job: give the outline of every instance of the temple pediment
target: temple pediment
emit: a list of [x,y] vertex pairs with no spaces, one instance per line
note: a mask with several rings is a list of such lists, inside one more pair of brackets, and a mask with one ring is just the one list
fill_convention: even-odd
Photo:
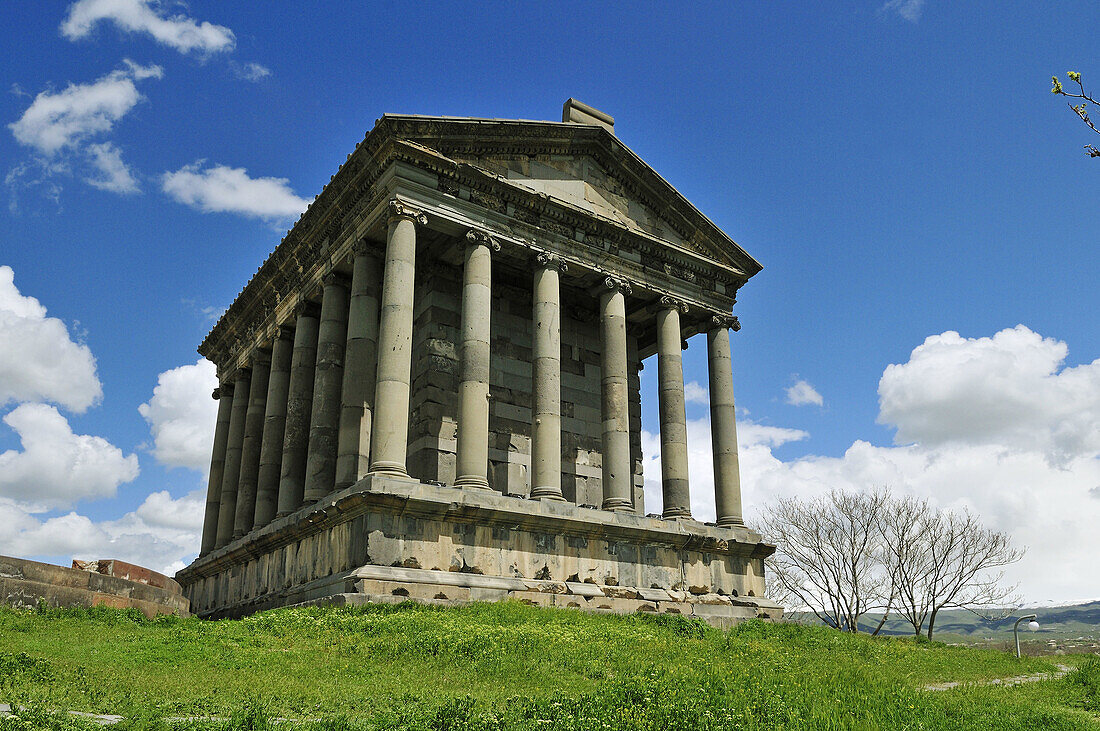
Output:
[[606,125],[593,124],[385,115],[371,134],[388,135],[424,146],[451,160],[475,166],[519,186],[590,213],[743,272],[747,278],[759,272],[762,266],[608,130]]

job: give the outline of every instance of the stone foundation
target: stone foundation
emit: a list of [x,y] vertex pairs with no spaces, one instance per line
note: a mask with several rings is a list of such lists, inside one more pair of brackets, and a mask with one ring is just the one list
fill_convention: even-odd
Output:
[[566,502],[535,501],[484,490],[466,490],[425,484],[409,479],[373,475],[206,555],[176,575],[196,614],[206,617],[235,617],[265,609],[308,602],[352,604],[409,600],[445,604],[514,599],[532,604],[615,612],[652,611],[697,616],[721,627],[751,617],[778,618],[783,610],[763,598],[763,559],[775,549],[745,527],[721,528],[689,520],[666,520],[580,507]]

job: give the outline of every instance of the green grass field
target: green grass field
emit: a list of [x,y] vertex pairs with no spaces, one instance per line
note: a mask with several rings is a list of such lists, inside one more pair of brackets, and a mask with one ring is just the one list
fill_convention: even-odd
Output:
[[[171,617],[146,620],[134,612],[115,610],[0,611],[0,701],[24,709],[0,723],[0,729],[91,728],[90,722],[49,713],[47,709],[119,714],[127,719],[113,728],[253,729],[280,728],[343,729],[647,729],[1100,729],[1100,658],[1057,658],[1078,666],[1064,677],[1010,687],[971,684],[936,693],[923,686],[946,681],[973,681],[1055,671],[1051,661],[906,639],[850,636],[826,628],[749,622],[725,633],[681,617],[597,615],[504,603],[444,609],[414,605],[274,610],[236,621],[209,622]],[[165,718],[206,716],[228,719],[169,722]],[[272,724],[275,717],[293,718],[297,722]]]

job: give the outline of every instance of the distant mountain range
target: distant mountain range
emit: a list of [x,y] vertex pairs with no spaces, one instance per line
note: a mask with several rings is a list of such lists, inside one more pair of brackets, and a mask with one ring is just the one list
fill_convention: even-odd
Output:
[[[1100,638],[1100,599],[1077,604],[1053,606],[1040,602],[1032,606],[1014,610],[1009,618],[993,621],[987,621],[966,610],[945,610],[938,615],[933,636],[951,634],[973,639],[1010,637],[1015,619],[1028,614],[1036,614],[1040,629],[1033,633],[1028,633],[1029,638],[1068,638],[1083,637]],[[881,633],[892,635],[913,635],[912,626],[896,615],[891,615]],[[861,623],[861,629],[869,626],[871,630],[878,624],[881,615],[866,615]]]

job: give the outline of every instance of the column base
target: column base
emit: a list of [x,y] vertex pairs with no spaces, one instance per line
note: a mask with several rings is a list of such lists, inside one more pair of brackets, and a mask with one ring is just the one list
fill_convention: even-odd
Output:
[[454,488],[465,488],[482,489],[487,490],[491,489],[486,478],[478,475],[465,475],[457,478],[453,484]]
[[560,489],[552,486],[545,486],[541,487],[533,487],[529,498],[535,500],[565,501]]
[[740,516],[725,516],[720,518],[719,518],[716,524],[719,527],[743,527],[746,525]]
[[663,519],[691,519],[692,517],[689,509],[683,508],[673,508],[663,511],[662,516]]
[[384,462],[380,461],[372,464],[369,469],[368,474],[376,475],[400,477],[409,477],[409,476],[404,464],[395,462]]
[[603,501],[601,508],[603,510],[620,512],[633,510],[633,506],[629,499],[621,498],[610,498]]

